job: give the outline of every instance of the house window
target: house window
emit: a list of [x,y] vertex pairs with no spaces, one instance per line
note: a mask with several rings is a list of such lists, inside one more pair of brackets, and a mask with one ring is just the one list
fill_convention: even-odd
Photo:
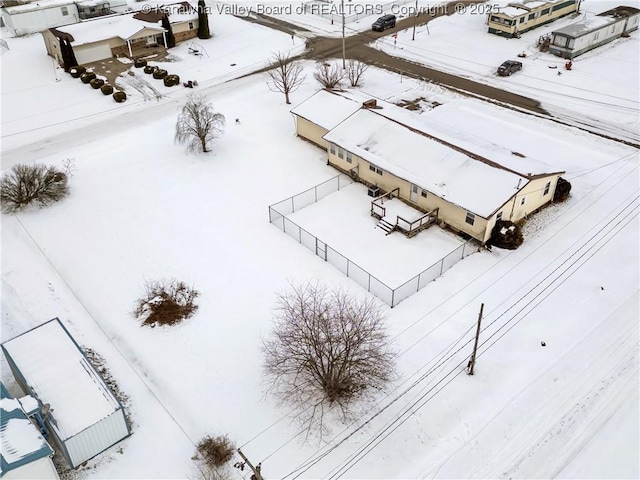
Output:
[[613,33],[615,30],[615,26],[614,24],[611,28],[611,32],[609,33]]
[[346,153],[346,160],[348,163],[352,163],[352,153],[348,151]]
[[596,40],[599,38],[599,33],[601,32],[595,32],[593,39]]
[[194,24],[193,22],[189,22],[189,24],[188,25],[190,30],[193,29],[194,29]]
[[383,170],[375,166],[370,164],[369,167],[369,169],[379,175],[383,175]]
[[467,212],[466,215],[465,222],[470,225],[474,225],[475,220],[475,216],[473,213],[469,212]]
[[520,204],[521,206],[525,204],[526,198],[527,197],[522,197],[520,201]]
[[519,23],[522,23],[520,24],[524,23],[525,19],[525,17],[521,17],[519,20]]
[[550,9],[548,7],[547,9],[543,9],[540,13],[542,15],[546,15],[550,13]]
[[331,143],[330,146],[330,153],[334,155],[336,154],[336,148],[335,144]]
[[426,199],[428,194],[426,190],[422,189],[421,192],[421,196]]
[[338,150],[338,157],[341,159],[345,158],[344,157],[344,151],[343,149],[339,147]]
[[63,16],[67,16],[68,14],[68,8],[67,6],[63,6],[62,5],[61,10]]
[[528,20],[533,20],[535,18],[535,14],[531,14],[528,16]]
[[502,211],[500,212],[496,215],[496,221],[498,221],[502,220],[503,211],[502,213]]
[[551,182],[547,182],[544,189],[543,196],[545,196],[549,193],[550,189]]

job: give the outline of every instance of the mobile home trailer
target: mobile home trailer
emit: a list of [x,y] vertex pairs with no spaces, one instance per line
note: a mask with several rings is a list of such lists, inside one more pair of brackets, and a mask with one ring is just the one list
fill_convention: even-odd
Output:
[[640,16],[640,10],[633,7],[620,6],[592,17],[585,19],[552,32],[549,48],[549,52],[563,58],[572,59],[588,51],[610,42],[634,30],[638,29]]
[[555,20],[561,17],[578,11],[579,4],[578,0],[548,0],[544,1],[536,0],[509,3],[507,6],[489,14],[488,25],[488,32],[510,38],[517,37],[522,33]]

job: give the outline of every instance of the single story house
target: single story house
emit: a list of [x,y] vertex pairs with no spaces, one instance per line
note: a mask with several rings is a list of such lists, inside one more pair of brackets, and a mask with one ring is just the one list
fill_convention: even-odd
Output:
[[57,445],[71,467],[77,467],[130,435],[130,431],[122,406],[59,319],[55,318],[3,343],[2,350],[14,376],[23,391],[35,398],[42,405],[48,404],[51,408],[44,422],[52,440]]
[[199,25],[197,9],[193,4],[187,1],[183,1],[175,3],[164,3],[153,1],[148,1],[143,4],[148,7],[152,7],[151,11],[140,11],[135,14],[134,18],[150,23],[161,25],[163,14],[167,14],[176,43],[179,43],[197,37],[197,34]]
[[160,26],[135,19],[132,15],[120,15],[95,19],[80,23],[63,27],[49,29],[42,32],[48,54],[62,64],[63,60],[60,44],[61,41],[69,41],[79,65],[119,56],[133,57],[137,52],[146,47],[160,45],[166,43],[164,37],[166,30]]
[[[26,480],[37,479],[43,479],[60,480],[52,460],[54,452],[35,424],[31,421],[23,404],[30,408],[34,400],[31,396],[20,400],[12,398],[4,384],[0,383],[0,477],[4,479],[22,479]],[[36,408],[39,405],[35,401]]]
[[522,0],[524,1],[510,3],[489,14],[488,23],[488,32],[510,38],[519,37],[521,33],[525,32],[564,16],[578,11],[579,5],[579,0]]
[[610,42],[639,28],[640,10],[634,7],[620,6],[615,8],[572,24],[552,32],[548,51],[563,58],[572,59],[588,51]]
[[73,0],[40,0],[2,8],[1,13],[4,24],[15,37],[43,31],[50,28],[77,23],[82,20],[99,16],[125,12],[129,9],[126,0],[85,0],[81,1]]
[[[322,96],[331,95],[338,97],[320,104],[337,106],[342,102],[346,118],[322,137],[328,143],[328,163],[364,183],[387,192],[397,189],[399,198],[423,211],[437,213],[437,221],[484,243],[488,241],[496,221],[502,219],[517,222],[552,200],[559,176],[563,173],[544,163],[469,135],[464,136],[427,115],[419,115],[383,101],[369,97],[355,113],[347,114],[354,100],[353,92],[326,93]],[[318,144],[314,139],[320,127],[314,129],[297,117],[297,135]],[[292,112],[303,112],[310,118],[324,118],[322,111],[313,116],[303,104],[294,108]],[[317,102],[316,94],[307,101]]]

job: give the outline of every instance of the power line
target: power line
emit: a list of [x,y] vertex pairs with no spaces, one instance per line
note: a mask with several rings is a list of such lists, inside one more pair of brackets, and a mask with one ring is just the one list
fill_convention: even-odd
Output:
[[[572,276],[602,248],[607,244],[638,215],[638,205],[635,205],[632,211],[628,212],[607,232],[605,232],[605,236],[610,233],[624,221],[623,227],[613,233],[613,235],[600,244],[596,250],[583,262],[574,270],[564,277],[561,276],[567,272],[592,250],[596,247],[596,243],[590,247],[576,259],[548,285],[542,291],[538,293],[516,313],[511,317],[481,344],[483,347],[492,338],[508,325],[511,324],[509,328],[484,349],[478,356],[487,352],[487,350],[503,337],[525,318],[542,302],[561,285]],[[386,434],[384,436],[376,435],[373,440],[359,449],[356,453],[351,455],[347,461],[343,462],[344,466],[332,469],[333,474],[328,479],[336,478],[340,475],[348,471],[363,458],[392,433],[403,424],[414,414],[414,410],[418,410],[421,408],[455,378],[463,372],[459,371],[441,388],[424,401],[425,398],[435,387],[432,388],[409,407],[388,426],[381,432]],[[510,323],[540,296],[553,285],[555,287],[548,293],[534,306],[514,323]],[[443,381],[446,377],[454,372],[465,362],[463,361],[456,365],[436,386]],[[508,311],[525,297],[523,296],[511,307],[497,318],[487,327],[483,331],[498,320]],[[582,246],[584,246],[603,231],[604,227],[602,228]],[[638,198],[636,196],[631,203],[635,203]],[[623,212],[619,212],[614,218],[617,218]],[[612,223],[613,219],[605,225],[605,227]],[[423,403],[417,404],[424,399]],[[389,430],[392,425],[396,426]],[[562,265],[569,260],[568,258]],[[557,281],[561,282],[556,285]],[[535,288],[540,285],[541,281]]]

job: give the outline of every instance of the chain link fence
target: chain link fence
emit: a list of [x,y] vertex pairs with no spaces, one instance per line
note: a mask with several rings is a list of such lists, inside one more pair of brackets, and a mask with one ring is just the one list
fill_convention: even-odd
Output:
[[352,178],[341,174],[305,191],[269,206],[269,219],[271,223],[358,284],[393,308],[407,298],[423,288],[429,283],[443,274],[459,261],[478,250],[475,240],[469,240],[426,269],[422,272],[395,289],[390,287],[361,267],[291,220],[286,216],[316,202],[330,194],[353,183]]

